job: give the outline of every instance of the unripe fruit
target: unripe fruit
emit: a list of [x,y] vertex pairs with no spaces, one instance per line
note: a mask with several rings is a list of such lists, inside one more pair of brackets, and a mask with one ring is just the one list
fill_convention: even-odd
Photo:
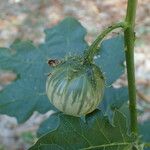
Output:
[[65,113],[66,114],[74,116],[80,116],[85,115],[91,112],[96,109],[96,108],[102,100],[103,96],[105,83],[104,78],[101,71],[100,70],[96,65],[92,64],[84,64],[81,58],[76,57],[72,57],[67,59],[67,60],[55,67],[48,78],[46,82],[46,92],[51,103],[59,110]]

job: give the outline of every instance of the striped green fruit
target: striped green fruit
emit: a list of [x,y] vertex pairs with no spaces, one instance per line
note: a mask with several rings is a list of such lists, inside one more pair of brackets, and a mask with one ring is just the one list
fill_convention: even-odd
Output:
[[81,58],[76,57],[74,58],[72,57],[57,66],[48,77],[46,84],[46,92],[51,103],[58,109],[66,114],[74,116],[80,116],[85,115],[91,112],[96,109],[97,105],[98,106],[102,99],[104,91],[104,87],[105,83],[104,78],[101,71],[100,70],[96,65],[92,64],[84,64]]

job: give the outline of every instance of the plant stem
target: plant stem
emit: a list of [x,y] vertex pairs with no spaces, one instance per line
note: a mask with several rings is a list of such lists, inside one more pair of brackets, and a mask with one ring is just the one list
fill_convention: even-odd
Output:
[[118,22],[120,23],[116,23],[110,26],[104,30],[102,32],[91,45],[88,49],[87,54],[86,52],[85,60],[86,60],[91,63],[92,62],[94,57],[97,53],[99,51],[98,46],[107,34],[111,32],[113,30],[117,28],[121,28],[126,29],[127,27],[127,26],[126,22]]
[[137,134],[137,118],[136,101],[136,92],[135,79],[134,62],[134,48],[135,34],[134,30],[135,22],[136,10],[137,4],[137,0],[128,0],[127,11],[126,17],[125,21],[127,22],[128,26],[126,30],[124,31],[125,37],[126,52],[125,50],[126,55],[127,73],[128,81],[129,99],[130,119],[131,124],[130,126],[131,132]]

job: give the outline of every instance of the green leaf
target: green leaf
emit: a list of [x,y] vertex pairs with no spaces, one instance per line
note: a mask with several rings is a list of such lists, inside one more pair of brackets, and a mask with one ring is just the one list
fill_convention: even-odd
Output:
[[60,123],[60,119],[58,114],[56,113],[51,115],[50,116],[50,117],[41,123],[41,124],[37,132],[37,135],[38,137],[45,134],[45,133],[53,131],[57,129]]
[[[98,107],[102,112],[104,115],[108,117],[110,123],[113,124],[114,114],[115,114],[115,110],[121,108],[128,100],[128,91],[127,87],[117,88],[109,87],[107,88],[106,88],[102,102]],[[55,114],[51,116],[43,122],[41,124],[37,132],[37,135],[40,136],[45,134],[51,131],[51,130],[55,130],[58,126],[60,122],[58,121],[60,121],[57,115],[58,114]]]
[[[60,59],[67,55],[83,55],[84,51],[86,50],[88,46],[84,39],[86,35],[86,29],[78,22],[74,19],[69,17],[56,26],[50,29],[46,30],[45,31],[46,35],[46,39],[45,43],[41,45],[42,48],[51,50],[50,51],[50,59]],[[95,62],[102,70],[106,78],[106,82],[107,84],[111,84],[119,78],[124,72],[124,67],[123,62],[125,61],[124,50],[124,39],[122,35],[117,36],[107,40],[105,40],[101,43],[99,56],[101,56],[96,59],[95,58]],[[59,38],[59,44],[55,43],[57,42]]]
[[48,66],[47,62],[50,58],[63,57],[68,53],[72,53],[78,52],[82,49],[84,49],[87,45],[84,39],[84,35],[86,34],[85,29],[81,26],[79,22],[71,18],[67,18],[56,26],[50,29],[46,30],[46,40],[44,44],[39,47],[34,46],[31,42],[27,41],[22,42],[18,40],[9,48],[0,48],[0,70],[11,70],[17,74],[17,80],[11,84],[7,86],[4,90],[0,92],[0,114],[6,114],[10,116],[15,116],[20,123],[25,121],[31,116],[34,111],[37,111],[41,113],[44,113],[51,109],[55,109],[50,103],[46,95],[45,91],[46,79],[51,69],[52,68]]
[[[16,117],[19,123],[26,121],[31,115],[35,111],[42,113],[44,113],[51,109],[55,109],[50,103],[45,93],[45,84],[47,76],[50,72],[52,68],[47,65],[48,59],[61,59],[68,55],[82,55],[88,46],[84,39],[86,34],[86,31],[76,19],[70,18],[65,19],[57,25],[50,29],[45,30],[46,35],[46,39],[44,43],[39,46],[34,46],[32,42],[16,40],[10,48],[0,48],[0,70],[10,70],[17,74],[17,79],[11,84],[7,86],[4,90],[0,92],[0,113],[5,114]],[[96,61],[99,66],[101,66],[102,70],[105,72],[107,81],[112,82],[116,80],[118,76],[122,74],[123,67],[121,68],[122,63],[124,54],[122,48],[122,44],[123,38],[119,37],[103,41],[101,48],[101,60],[99,57]],[[117,66],[117,70],[115,69]]]
[[17,75],[17,79],[11,84],[7,86],[4,90],[0,92],[0,113],[9,115],[10,116],[15,116],[18,120],[18,122],[23,122],[29,118],[32,115],[33,111],[38,111],[42,113],[46,112],[50,109],[54,109],[54,108],[50,103],[47,98],[45,91],[45,82],[49,71],[48,66],[46,63],[46,58],[44,52],[41,52],[41,50],[37,48],[30,42],[20,42],[12,45],[13,46],[9,49],[0,49],[0,56],[2,56],[0,60],[0,68],[3,70],[10,70],[14,71]]
[[46,29],[45,32],[46,36],[45,43],[43,43],[40,47],[44,48],[49,50],[49,53],[50,59],[60,59],[67,55],[79,55],[83,54],[83,53],[87,47],[88,46],[85,40],[84,39],[86,34],[86,30],[76,19],[69,17],[65,19],[57,25],[50,29]]
[[[131,137],[127,134],[126,119],[123,115],[123,114],[118,111],[115,112],[114,119],[114,126],[113,126],[109,123],[108,118],[104,116],[101,112],[102,111],[98,111],[98,110],[87,116],[86,121],[86,122],[79,118],[60,114],[60,124],[57,130],[52,131],[45,135],[40,138],[33,147],[32,147],[28,150],[45,150],[41,147],[48,144],[49,147],[52,143],[52,145],[56,145],[60,148],[64,150],[75,150],[80,149],[84,150],[88,149],[109,150],[120,150],[127,149],[132,143],[132,137]],[[52,149],[55,150],[55,148]]]
[[41,145],[40,145],[38,149],[41,150],[63,150],[60,146],[53,144],[43,144]]
[[149,145],[147,148],[146,146],[144,150],[150,150],[150,120],[148,120],[139,124],[139,129],[141,136],[142,134],[142,139],[145,143],[149,143]]
[[106,84],[109,85],[113,83],[117,79],[124,73],[124,67],[123,62],[125,61],[124,46],[124,40],[123,36],[120,35],[113,38],[103,41],[100,47],[100,51],[96,59],[95,58],[95,63],[101,68],[106,78]]
[[107,115],[109,120],[112,124],[113,122],[114,114],[114,110],[117,109],[119,109],[124,103],[128,101],[128,88],[126,87],[119,88],[107,87],[105,90],[104,97],[101,103],[98,107],[103,113],[106,117]]

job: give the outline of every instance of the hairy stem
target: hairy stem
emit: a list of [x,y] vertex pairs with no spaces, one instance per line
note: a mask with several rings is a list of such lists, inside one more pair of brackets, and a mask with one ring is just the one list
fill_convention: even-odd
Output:
[[110,26],[104,30],[102,32],[91,45],[88,50],[86,54],[86,55],[85,59],[89,62],[91,63],[92,62],[94,57],[97,53],[99,51],[98,46],[107,34],[111,32],[111,31],[115,29],[120,28],[126,29],[127,28],[127,24],[124,22],[121,22],[114,24]]
[[125,38],[126,52],[125,50],[126,55],[127,73],[128,81],[129,99],[130,118],[131,125],[130,127],[131,131],[131,132],[137,134],[137,118],[136,101],[136,93],[135,78],[134,61],[134,48],[135,34],[134,30],[135,22],[136,9],[137,5],[137,0],[128,0],[127,11],[126,17],[125,21],[127,22],[128,26],[126,30],[124,32]]

